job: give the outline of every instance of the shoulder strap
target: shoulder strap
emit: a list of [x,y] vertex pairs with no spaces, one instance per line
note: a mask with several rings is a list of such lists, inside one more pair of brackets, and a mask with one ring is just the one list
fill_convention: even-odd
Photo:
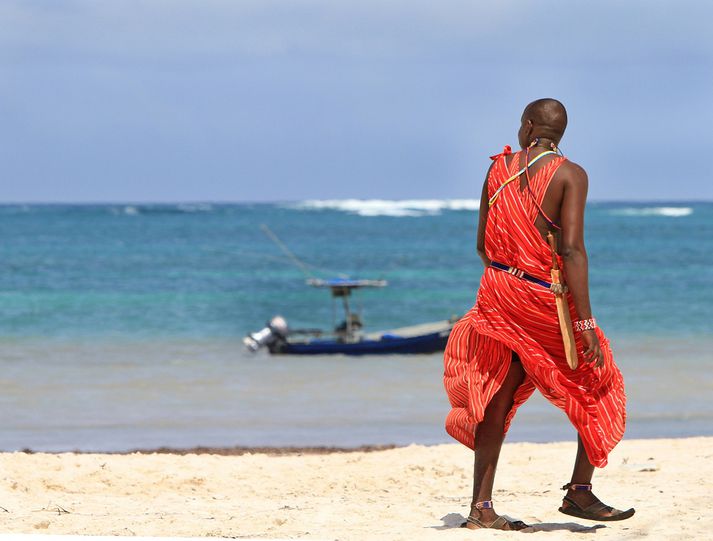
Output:
[[540,154],[534,158],[521,169],[501,184],[500,186],[489,200],[489,207],[493,206],[502,190],[510,183],[520,177],[524,173],[526,173],[529,167],[530,167],[541,158],[546,155],[553,154],[557,154],[553,151],[547,151]]
[[[527,190],[539,212],[546,222],[552,227],[558,230],[561,230],[561,227],[554,223],[544,211],[541,206],[531,188],[530,184],[529,175],[528,177]],[[566,159],[563,155],[561,160],[555,164],[554,170],[551,174],[543,191],[543,198],[545,194],[551,180],[554,175],[559,167]],[[547,164],[545,167],[549,166],[551,164]],[[555,163],[554,159],[551,163]]]

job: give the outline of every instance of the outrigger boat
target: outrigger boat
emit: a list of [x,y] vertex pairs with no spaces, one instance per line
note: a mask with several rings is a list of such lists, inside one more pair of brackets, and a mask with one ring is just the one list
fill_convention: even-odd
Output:
[[290,329],[282,316],[274,316],[262,330],[250,334],[244,338],[244,343],[249,350],[256,351],[266,346],[271,354],[311,355],[326,354],[364,355],[369,354],[403,354],[430,353],[444,350],[449,334],[457,318],[382,331],[369,333],[363,332],[363,323],[359,313],[352,311],[348,300],[353,290],[370,287],[377,288],[388,286],[386,280],[361,280],[340,278],[329,280],[312,278],[307,280],[307,284],[319,288],[329,288],[333,299],[341,298],[346,318],[334,327],[333,332],[329,333],[316,329]]

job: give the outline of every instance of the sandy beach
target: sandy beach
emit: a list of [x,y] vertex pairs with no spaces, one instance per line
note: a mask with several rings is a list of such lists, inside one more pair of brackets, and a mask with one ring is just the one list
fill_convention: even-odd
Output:
[[[445,540],[505,538],[520,533],[467,530],[458,527],[467,513],[471,486],[471,452],[457,444],[431,446],[420,445],[373,451],[286,454],[250,453],[236,455],[200,454],[50,454],[3,453],[0,457],[2,484],[0,488],[0,527],[3,533],[165,536],[203,536],[361,540]],[[572,532],[596,533],[597,539],[711,539],[713,507],[709,502],[713,437],[623,441],[611,455],[609,467],[596,473],[596,492],[608,503],[621,508],[636,506],[637,514],[628,521],[598,525],[571,519],[557,512],[562,493],[558,488],[568,480],[575,448],[574,443],[506,443],[501,458],[494,498],[498,512],[536,525],[530,530],[550,539],[572,539]]]

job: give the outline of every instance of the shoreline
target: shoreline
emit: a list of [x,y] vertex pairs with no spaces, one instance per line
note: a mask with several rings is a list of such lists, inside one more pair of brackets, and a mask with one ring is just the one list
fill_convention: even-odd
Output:
[[[392,443],[378,444],[362,444],[354,446],[326,445],[305,446],[297,445],[283,445],[273,446],[255,445],[209,446],[199,445],[191,447],[176,447],[166,446],[133,448],[126,450],[84,450],[80,449],[62,450],[39,450],[28,448],[13,450],[0,450],[0,455],[18,453],[32,455],[42,454],[53,455],[101,455],[116,456],[141,455],[174,455],[178,456],[195,455],[235,456],[252,455],[281,456],[293,456],[368,453],[373,453],[406,448],[414,446],[427,448],[451,445],[461,445],[451,438],[446,441],[434,443],[425,443],[413,442],[405,444]],[[701,434],[667,435],[656,437],[634,437],[630,438],[625,435],[622,441],[647,441],[701,439],[713,438],[713,432]],[[571,443],[573,439],[557,439],[546,441],[515,439],[506,439],[503,445],[519,445],[523,444],[536,446],[540,445],[563,444]]]
[[97,451],[87,450],[47,451],[35,450],[27,448],[15,451],[0,451],[0,454],[19,453],[32,455],[37,454],[59,455],[63,454],[86,455],[146,455],[159,454],[183,456],[188,455],[202,455],[237,456],[257,454],[271,456],[287,456],[318,455],[353,453],[370,453],[394,449],[407,446],[394,444],[366,444],[353,447],[329,446],[218,446],[199,446],[187,448],[177,448],[161,446],[154,448],[140,448],[123,451]]
[[[4,532],[83,535],[284,538],[393,541],[402,539],[412,541],[484,539],[502,539],[510,533],[484,530],[475,534],[459,527],[468,513],[472,483],[472,451],[457,443],[428,446],[416,445],[379,450],[282,455],[251,453],[236,455],[156,453],[144,454],[0,453],[0,507],[0,527]],[[604,540],[688,538],[709,540],[713,517],[702,504],[713,487],[713,482],[707,474],[713,454],[713,436],[675,439],[624,440],[612,451],[608,467],[595,471],[595,493],[605,502],[621,509],[636,507],[636,515],[628,521],[596,524],[557,513],[562,498],[560,487],[569,480],[577,443],[505,443],[501,456],[493,498],[498,512],[534,525],[531,531],[548,531],[548,540],[571,540],[571,532],[589,532]],[[661,521],[662,505],[672,511]]]

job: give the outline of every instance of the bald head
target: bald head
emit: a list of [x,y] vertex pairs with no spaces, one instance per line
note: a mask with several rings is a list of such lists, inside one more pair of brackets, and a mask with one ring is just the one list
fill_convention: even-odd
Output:
[[543,98],[532,102],[526,106],[521,118],[522,124],[518,135],[520,144],[524,148],[530,144],[535,138],[541,138],[550,140],[558,145],[564,133],[567,125],[567,114],[564,105],[556,99],[548,98]]

